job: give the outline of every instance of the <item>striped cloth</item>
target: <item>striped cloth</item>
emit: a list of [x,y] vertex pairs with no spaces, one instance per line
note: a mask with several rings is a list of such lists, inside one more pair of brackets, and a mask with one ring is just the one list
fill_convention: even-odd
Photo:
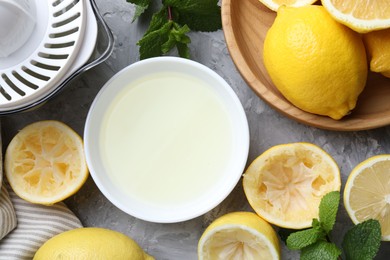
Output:
[[[56,235],[65,231],[77,228],[82,227],[80,220],[68,209],[64,203],[58,203],[52,206],[47,206],[32,204],[25,201],[17,196],[6,183],[6,188],[8,192],[14,208],[16,212],[17,226],[14,230],[2,239],[0,241],[0,260],[17,260],[32,259],[35,253],[44,242]],[[0,231],[9,224],[3,225],[0,226]],[[0,219],[1,224],[2,219]]]
[[[16,226],[17,225],[16,216],[13,206],[6,189],[3,185],[0,191],[0,240],[6,236],[9,232],[13,230]],[[0,185],[1,187],[1,183],[0,181]]]

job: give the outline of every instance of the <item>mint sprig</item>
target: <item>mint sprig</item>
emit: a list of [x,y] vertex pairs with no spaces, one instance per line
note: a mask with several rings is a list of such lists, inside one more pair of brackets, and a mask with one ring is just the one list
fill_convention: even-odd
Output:
[[144,59],[153,57],[160,56],[167,53],[170,49],[176,46],[178,48],[179,54],[183,57],[189,58],[189,50],[186,44],[190,42],[189,36],[185,35],[189,30],[187,26],[179,27],[181,26],[171,20],[157,30],[151,32],[144,36],[138,43],[140,46],[140,59]]
[[[311,259],[334,260],[338,259],[342,254],[342,250],[334,243],[330,241],[330,234],[335,224],[340,198],[340,192],[334,191],[325,195],[322,199],[319,208],[319,219],[313,219],[312,227],[308,229],[291,233],[287,238],[286,242],[289,249],[294,250],[301,250],[301,260]],[[345,256],[347,260],[363,260],[373,259],[377,253],[379,249],[381,237],[380,223],[376,220],[368,220],[355,226],[347,232],[342,243]]]
[[[172,49],[176,47],[180,56],[186,58],[190,58],[190,54],[188,45],[191,41],[188,35],[189,31],[204,31],[206,32],[215,31],[222,28],[221,13],[220,6],[218,6],[218,0],[162,0],[162,8],[152,16],[149,26],[142,38],[137,43],[139,46],[140,59],[144,59],[163,55],[167,53]],[[129,2],[137,5],[133,20],[135,20],[149,7],[151,0],[126,0]]]

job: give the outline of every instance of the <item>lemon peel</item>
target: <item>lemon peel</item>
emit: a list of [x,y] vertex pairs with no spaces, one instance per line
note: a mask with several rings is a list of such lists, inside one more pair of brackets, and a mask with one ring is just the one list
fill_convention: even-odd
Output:
[[267,33],[264,44],[263,58],[265,66],[274,84],[287,100],[297,107],[307,112],[330,117],[337,120],[350,113],[355,108],[358,97],[365,87],[367,76],[367,70],[366,54],[363,42],[360,35],[343,25],[335,21],[322,6],[312,5],[298,8],[281,7],[273,24]]
[[86,228],[79,228],[64,232],[53,237],[47,241],[39,248],[32,260],[70,259],[121,259],[144,260],[154,260],[154,258],[143,251],[141,247],[131,238],[119,232],[103,228],[91,227]]
[[390,29],[375,31],[364,34],[363,37],[364,43],[367,51],[370,64],[370,69],[371,71],[380,73],[384,76],[390,78]]

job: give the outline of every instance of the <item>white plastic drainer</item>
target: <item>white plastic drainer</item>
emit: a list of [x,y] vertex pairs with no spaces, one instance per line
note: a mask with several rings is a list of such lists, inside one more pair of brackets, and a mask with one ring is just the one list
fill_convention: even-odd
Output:
[[86,24],[86,11],[84,0],[35,0],[36,9],[35,7],[37,21],[34,31],[30,39],[20,50],[6,58],[0,58],[0,111],[7,111],[17,109],[33,103],[49,93],[66,74],[70,68],[78,53],[83,40]]

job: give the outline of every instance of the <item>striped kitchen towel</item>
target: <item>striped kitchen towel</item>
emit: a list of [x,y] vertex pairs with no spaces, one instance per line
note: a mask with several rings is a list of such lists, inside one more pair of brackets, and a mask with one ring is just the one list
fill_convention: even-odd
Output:
[[[39,247],[49,239],[54,236],[65,231],[77,228],[82,227],[80,220],[70,211],[64,203],[58,203],[52,206],[47,206],[32,204],[18,197],[12,190],[8,184],[5,184],[6,188],[7,189],[14,208],[16,212],[17,223],[17,227],[6,236],[0,240],[0,260],[17,260],[32,259]],[[0,232],[3,226],[3,224],[0,228]]]
[[7,191],[5,187],[0,184],[1,188],[0,191],[0,240],[6,236],[9,232],[13,230],[16,226],[17,225],[16,216],[12,203],[10,199]]

